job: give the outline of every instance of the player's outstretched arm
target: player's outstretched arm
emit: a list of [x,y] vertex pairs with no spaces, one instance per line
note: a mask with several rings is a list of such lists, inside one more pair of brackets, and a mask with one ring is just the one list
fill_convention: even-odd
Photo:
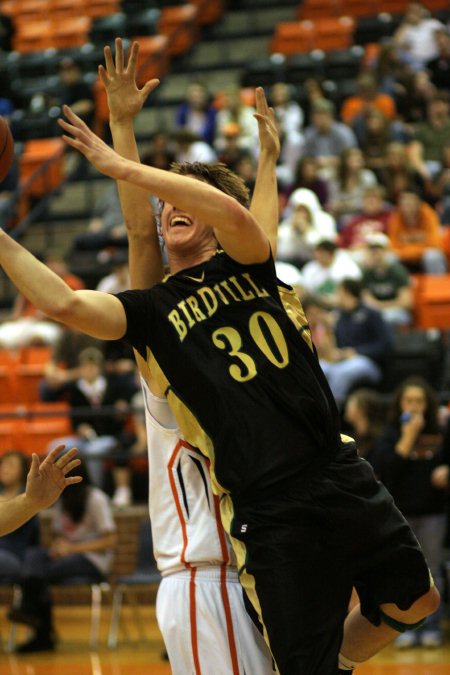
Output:
[[68,106],[63,107],[67,121],[60,118],[59,123],[66,133],[63,138],[67,144],[83,153],[88,160],[101,172],[115,179],[128,181],[157,196],[161,199],[196,217],[213,227],[220,236],[220,241],[225,250],[238,261],[247,264],[267,261],[269,254],[269,243],[267,237],[250,212],[231,197],[208,184],[189,177],[142,165],[121,157],[92,132],[82,120],[72,112]]
[[[137,86],[136,77],[139,49],[137,41],[132,44],[128,60],[125,60],[122,40],[118,37],[115,41],[116,56],[114,61],[109,45],[104,48],[105,67],[99,65],[99,74],[106,91],[110,113],[110,127],[115,151],[121,156],[127,159],[140,162],[139,154],[134,132],[134,119],[140,112],[148,95],[160,84],[158,79],[149,80],[141,89]],[[118,181],[119,196],[128,235],[129,247],[130,276],[132,288],[148,288],[162,279],[164,270],[154,216],[147,191],[128,182]]]
[[56,448],[40,463],[37,455],[33,453],[31,466],[27,478],[26,488],[24,493],[0,504],[0,537],[18,528],[42,509],[49,507],[57,500],[65,488],[82,480],[80,476],[66,476],[69,472],[80,464],[80,460],[75,458],[77,450],[75,448],[69,451],[62,456],[58,457],[65,447],[61,445]]
[[256,111],[255,116],[258,126],[260,148],[256,181],[250,209],[255,218],[266,234],[270,242],[273,256],[276,257],[279,216],[278,195],[278,190],[276,174],[276,166],[280,151],[280,140],[275,118],[274,110],[268,106],[263,88],[259,87],[256,90]]
[[0,229],[0,264],[17,289],[38,309],[51,318],[80,331],[101,339],[116,340],[124,336],[127,326],[125,312],[122,304],[115,296],[95,291],[74,291],[57,275],[22,246]]

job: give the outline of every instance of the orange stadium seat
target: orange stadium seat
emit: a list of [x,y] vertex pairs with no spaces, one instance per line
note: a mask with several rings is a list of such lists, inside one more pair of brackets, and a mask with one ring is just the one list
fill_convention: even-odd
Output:
[[56,21],[68,19],[72,19],[78,17],[82,17],[86,15],[86,10],[87,0],[49,0],[49,13],[50,11],[52,21]]
[[205,2],[205,0],[190,0],[190,4],[197,6],[199,11],[198,18],[200,25],[207,25],[216,22],[222,15],[225,9],[225,5],[224,0],[209,0],[209,2]]
[[300,20],[313,20],[321,18],[325,16],[329,17],[332,16],[340,16],[342,13],[341,8],[342,0],[306,0],[300,4],[297,10],[297,18]]
[[435,328],[446,330],[450,329],[450,274],[445,275],[414,275],[414,308],[415,326],[422,329]]
[[338,18],[322,18],[314,21],[315,29],[314,48],[326,51],[337,49],[345,49],[351,46],[353,42],[353,32],[355,28],[355,21],[350,17],[346,16],[342,16]]
[[372,16],[376,16],[379,11],[379,5],[377,0],[341,0],[341,10],[340,15],[343,16],[357,17]]
[[42,196],[60,185],[63,179],[63,153],[65,149],[64,141],[60,138],[50,138],[48,139],[39,139],[29,140],[25,142],[23,151],[19,159],[20,181],[22,185],[47,162],[50,162],[38,177],[30,184],[27,194],[34,197]]
[[48,20],[32,21],[30,20],[22,24],[16,25],[16,32],[12,40],[13,49],[20,52],[41,51],[53,47],[52,36],[52,22]]
[[0,452],[4,452],[12,449],[23,450],[24,446],[23,437],[23,433],[25,425],[25,418],[24,420],[25,408],[8,403],[10,404],[0,404]]
[[378,5],[380,13],[399,14],[403,14],[405,11],[408,4],[408,0],[380,0]]
[[92,19],[100,18],[106,16],[116,13],[121,11],[120,4],[120,0],[88,0],[85,8],[84,15]]
[[62,19],[52,22],[52,36],[53,46],[58,49],[76,47],[80,47],[87,42],[91,23],[91,19],[84,16],[80,16],[70,18]]
[[313,21],[307,20],[296,22],[279,22],[275,28],[275,33],[270,44],[270,49],[271,53],[280,53],[286,55],[290,55],[298,53],[308,52],[314,49],[315,26]]
[[39,401],[39,383],[43,377],[46,365],[50,359],[52,351],[50,347],[43,346],[41,347],[27,347],[21,350],[19,361],[16,368],[16,400],[21,403],[26,404],[31,404]]
[[0,349],[0,404],[9,404],[12,402],[17,400],[16,393],[16,372],[19,356],[18,352],[5,349]]
[[140,65],[137,74],[137,82],[140,87],[147,81],[153,78],[161,78],[168,73],[170,62],[170,56],[168,48],[169,38],[164,35],[150,36],[136,37],[135,40],[139,43]]
[[158,26],[159,32],[169,38],[169,43],[168,48],[171,56],[177,56],[189,51],[198,39],[199,32],[198,15],[198,8],[190,3],[185,5],[170,6],[162,8]]
[[69,405],[64,402],[58,402],[56,403],[39,403],[33,406],[29,406],[28,410],[30,414],[25,420],[22,430],[22,449],[29,454],[33,452],[40,454],[47,454],[48,445],[56,438],[72,435],[72,427],[69,412]]

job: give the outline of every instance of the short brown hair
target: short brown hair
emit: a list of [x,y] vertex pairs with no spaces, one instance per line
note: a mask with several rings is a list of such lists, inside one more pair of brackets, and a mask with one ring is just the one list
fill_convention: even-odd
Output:
[[209,163],[191,162],[175,162],[171,164],[170,171],[179,175],[190,176],[197,178],[204,181],[237,200],[242,206],[249,207],[249,190],[242,179],[224,164],[219,162]]

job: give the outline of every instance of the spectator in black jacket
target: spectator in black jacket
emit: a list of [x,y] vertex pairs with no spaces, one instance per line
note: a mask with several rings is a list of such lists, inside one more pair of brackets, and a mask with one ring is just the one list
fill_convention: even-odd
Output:
[[[134,437],[130,438],[126,430],[126,423],[129,412],[129,403],[134,390],[125,387],[121,378],[107,374],[104,368],[104,358],[102,352],[94,347],[88,347],[79,354],[78,377],[67,386],[65,396],[71,405],[71,416],[74,436],[69,439],[56,439],[51,446],[62,444],[78,447],[80,456],[85,456],[91,480],[96,486],[102,488],[104,473],[102,458],[116,451],[121,453],[134,441]],[[114,502],[123,500],[122,480],[122,460],[119,460],[113,472],[115,474],[116,492],[113,498]],[[127,491],[127,503],[132,496]],[[113,408],[108,414],[104,408]]]
[[[375,471],[390,491],[398,507],[406,517],[422,548],[437,587],[442,584],[443,545],[446,523],[445,506],[446,492],[449,482],[450,444],[443,445],[443,434],[439,424],[437,396],[425,380],[419,377],[412,377],[402,382],[396,391],[390,408],[389,421],[378,443],[373,461]],[[419,644],[429,648],[441,646],[443,639],[440,610],[428,617],[421,629],[415,632],[407,631],[397,638],[396,644],[400,649]]]
[[321,361],[322,367],[335,397],[338,403],[344,403],[348,395],[356,386],[367,385],[376,385],[381,381],[384,362],[391,349],[392,343],[392,337],[391,330],[379,311],[371,308],[364,304],[361,299],[362,286],[360,281],[352,279],[344,279],[337,287],[336,297],[339,310],[334,329],[336,347],[329,361]]

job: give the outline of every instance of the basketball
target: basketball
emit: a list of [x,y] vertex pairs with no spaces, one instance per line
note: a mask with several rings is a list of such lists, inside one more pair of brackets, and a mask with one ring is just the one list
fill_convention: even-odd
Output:
[[9,171],[13,162],[14,156],[14,142],[10,128],[4,117],[0,116],[0,182],[5,178]]

